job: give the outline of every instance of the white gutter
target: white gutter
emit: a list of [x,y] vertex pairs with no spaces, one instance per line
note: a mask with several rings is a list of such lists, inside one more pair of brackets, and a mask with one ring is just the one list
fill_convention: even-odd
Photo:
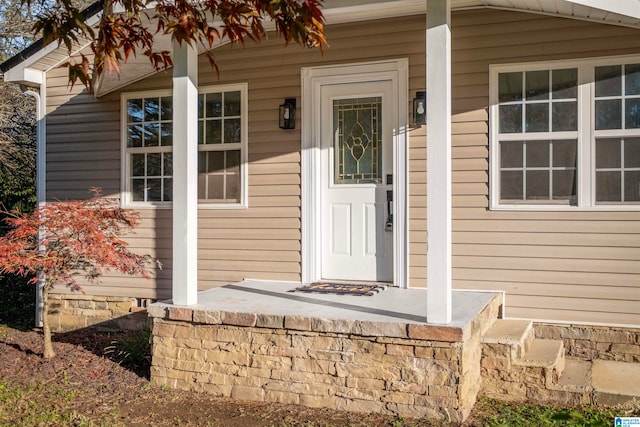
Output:
[[[40,207],[44,205],[46,201],[46,77],[43,72],[43,79],[39,86],[39,92],[32,90],[26,90],[24,94],[34,97],[36,101],[37,132],[36,141],[36,146],[37,160],[36,169],[37,179],[36,183],[37,201],[37,206]],[[45,275],[39,272],[36,294],[35,323],[37,327],[42,327],[43,309],[43,302],[42,293],[45,281]],[[44,237],[45,231],[41,229],[38,236],[40,242]]]

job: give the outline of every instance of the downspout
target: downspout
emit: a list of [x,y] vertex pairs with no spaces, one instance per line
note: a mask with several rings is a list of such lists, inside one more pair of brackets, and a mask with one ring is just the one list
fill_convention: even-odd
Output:
[[[46,77],[40,85],[39,92],[31,89],[24,91],[24,94],[34,97],[36,101],[37,133],[36,140],[36,152],[37,156],[36,173],[36,184],[37,206],[40,207],[44,205],[46,201],[46,98]],[[36,291],[35,323],[36,327],[42,327],[43,311],[43,298],[42,294],[46,278],[43,273],[39,273]],[[38,236],[39,242],[44,239],[45,229],[40,229]]]

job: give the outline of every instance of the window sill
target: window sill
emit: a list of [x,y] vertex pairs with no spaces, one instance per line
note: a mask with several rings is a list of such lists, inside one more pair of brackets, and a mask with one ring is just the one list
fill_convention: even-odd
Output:
[[[164,203],[135,203],[123,204],[122,207],[124,209],[147,210],[164,209],[173,209],[173,204],[169,202]],[[248,209],[248,205],[242,204],[222,204],[218,205],[212,204],[198,204],[198,210],[243,210]]]
[[591,211],[596,212],[617,212],[640,211],[640,204],[628,205],[608,205],[586,206],[549,205],[498,205],[489,207],[489,211],[507,211],[530,212],[587,212]]

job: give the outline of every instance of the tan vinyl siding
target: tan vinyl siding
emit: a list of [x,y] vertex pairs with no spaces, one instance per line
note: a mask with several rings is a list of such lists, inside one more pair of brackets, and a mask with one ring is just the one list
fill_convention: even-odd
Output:
[[[248,278],[299,281],[301,272],[300,137],[300,121],[295,131],[280,131],[277,122],[278,106],[285,97],[300,96],[300,68],[309,66],[408,57],[412,68],[424,71],[424,49],[423,16],[391,21],[343,25],[327,28],[331,44],[323,53],[293,45],[285,49],[278,38],[256,45],[247,44],[246,48],[225,46],[214,52],[221,74],[212,70],[204,56],[200,60],[200,87],[229,83],[247,82],[249,114],[248,169],[248,209],[221,210],[201,209],[199,213],[199,289]],[[48,99],[50,103],[48,177],[48,198],[86,197],[88,186],[100,185],[108,196],[118,197],[120,186],[120,91],[95,101],[77,86],[69,93],[65,68],[49,75]],[[133,249],[157,256],[165,266],[159,274],[157,293],[152,280],[107,278],[103,286],[87,286],[87,292],[95,294],[113,293],[132,296],[165,298],[170,296],[171,258],[171,211],[166,209],[141,210],[144,222],[130,242]],[[132,92],[171,88],[170,73],[162,73],[128,86],[123,92]],[[412,91],[423,89],[422,79],[416,80]]]
[[[530,14],[487,10],[454,13],[452,30],[453,106],[453,184],[454,204],[453,243],[454,287],[466,289],[490,289],[507,291],[506,312],[507,316],[562,321],[639,325],[640,318],[640,212],[513,212],[488,210],[488,128],[489,64],[513,63],[640,53],[638,30]],[[427,273],[422,262],[416,271]]]
[[[452,144],[454,288],[506,290],[507,316],[566,321],[640,325],[640,212],[523,212],[489,211],[488,137],[489,65],[640,53],[637,30],[539,15],[483,9],[453,13],[453,79]],[[294,131],[279,130],[276,110],[285,97],[300,97],[300,67],[401,58],[409,58],[409,99],[425,87],[425,16],[328,26],[327,33],[330,45],[323,54],[293,45],[285,49],[276,37],[257,46],[248,43],[247,48],[226,46],[214,51],[220,74],[213,72],[204,56],[200,60],[200,86],[248,82],[249,129],[248,209],[220,210],[199,210],[199,289],[248,278],[300,281],[301,120]],[[103,187],[107,196],[120,197],[120,91],[96,101],[77,86],[69,93],[65,68],[48,74],[48,198],[84,197],[92,184]],[[143,225],[130,240],[133,248],[159,257],[165,266],[157,280],[107,278],[101,286],[89,287],[90,293],[164,298],[170,296],[171,258],[171,211],[166,209],[142,209]],[[410,286],[426,287],[426,168],[425,127],[409,129]],[[171,88],[171,73],[161,73],[126,87],[125,92]]]

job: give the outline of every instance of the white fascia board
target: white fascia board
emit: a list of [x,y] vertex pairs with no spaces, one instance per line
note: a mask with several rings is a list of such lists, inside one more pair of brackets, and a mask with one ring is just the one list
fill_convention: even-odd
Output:
[[43,84],[44,80],[44,72],[36,69],[23,67],[18,66],[11,69],[4,73],[4,81],[9,82],[21,84],[28,86],[39,86]]
[[[52,53],[61,47],[57,42],[51,42],[32,55],[25,59],[14,67],[8,70],[4,74],[4,80],[18,83],[22,83],[21,76],[28,77],[31,73],[24,70],[30,69],[46,72],[58,65],[53,66],[39,66],[38,62]],[[101,19],[102,13],[100,12],[87,19],[87,24],[90,26],[95,26],[99,21]],[[87,47],[91,43],[89,42],[79,44],[74,52],[75,53]],[[27,79],[23,82],[29,82]]]
[[599,0],[564,0],[571,3],[572,3],[597,9],[612,13],[627,16],[636,19],[640,19],[640,0],[611,0],[607,1]]

